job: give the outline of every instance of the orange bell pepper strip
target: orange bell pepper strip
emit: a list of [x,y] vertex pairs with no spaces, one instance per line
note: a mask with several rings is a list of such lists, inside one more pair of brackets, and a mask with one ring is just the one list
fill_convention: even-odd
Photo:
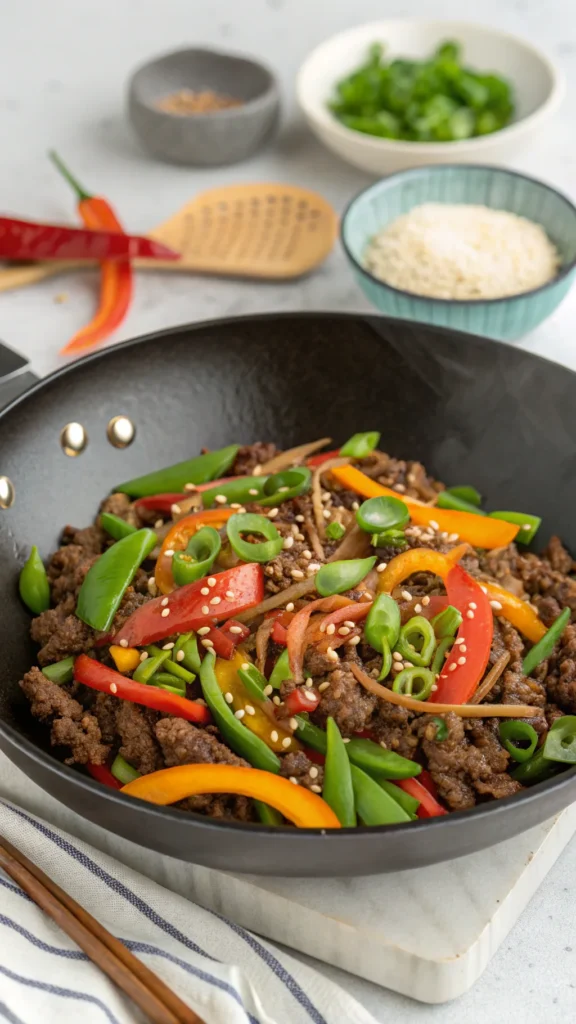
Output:
[[[268,714],[263,702],[258,702],[249,695],[237,673],[242,664],[250,663],[250,658],[243,652],[237,651],[230,660],[216,658],[214,669],[219,688],[224,695],[231,694],[233,699],[231,705],[234,712],[244,710],[243,724],[252,732],[260,737],[266,745],[276,752],[283,754],[301,749],[300,743],[293,737],[292,733],[281,727],[274,714],[274,706],[269,700],[265,703],[270,705],[270,714]],[[245,711],[247,707],[252,707],[254,714]],[[288,739],[289,745],[283,743]]]
[[155,581],[158,588],[163,594],[171,594],[175,588],[172,570],[172,554],[168,555],[165,553],[185,550],[190,539],[198,530],[205,526],[210,526],[219,530],[236,511],[231,508],[215,508],[194,513],[176,522],[169,531],[162,545],[155,569]]
[[219,793],[236,794],[263,801],[277,810],[286,818],[299,828],[339,828],[340,824],[334,812],[322,798],[301,786],[296,786],[287,779],[262,770],[219,764],[189,764],[161,770],[138,778],[123,787],[122,793],[162,806],[175,803],[194,795]]
[[[451,568],[466,552],[466,545],[459,545],[446,554],[426,548],[414,548],[401,553],[391,560],[384,571],[380,574],[378,583],[380,592],[390,592],[415,572],[431,572],[445,580]],[[497,615],[504,617],[524,636],[535,644],[546,633],[546,628],[531,605],[498,585],[484,580],[479,582],[481,587],[485,588],[491,601],[496,603],[498,607],[491,606]]]
[[488,549],[504,547],[511,543],[517,535],[519,527],[501,520],[492,519],[487,516],[478,516],[471,513],[443,509],[427,505],[378,483],[354,467],[350,466],[334,467],[329,473],[342,485],[366,498],[381,496],[390,496],[402,500],[408,507],[411,521],[416,525],[425,526],[436,523],[439,530],[451,534],[457,534],[460,539],[476,547]]

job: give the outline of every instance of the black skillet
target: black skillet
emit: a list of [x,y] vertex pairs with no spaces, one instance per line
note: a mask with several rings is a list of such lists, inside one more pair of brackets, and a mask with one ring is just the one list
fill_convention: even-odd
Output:
[[[515,835],[554,815],[576,798],[576,770],[509,799],[487,803],[471,811],[407,825],[329,833],[222,823],[125,798],[60,763],[46,746],[47,731],[33,722],[16,682],[36,659],[28,634],[29,616],[17,597],[17,573],[32,542],[45,557],[56,547],[63,524],[88,525],[102,498],[117,482],[190,456],[201,448],[270,438],[285,447],[330,434],[337,444],[357,430],[380,429],[383,448],[399,457],[420,459],[440,480],[477,485],[492,507],[542,514],[541,543],[556,531],[576,550],[576,451],[573,422],[576,405],[576,376],[564,368],[510,347],[449,331],[375,317],[322,314],[288,314],[221,321],[176,329],[113,348],[61,371],[31,389],[0,416],[0,474],[14,484],[15,503],[0,513],[0,748],[39,785],[88,819],[133,841],[175,857],[228,870],[285,875],[355,875],[416,867],[470,853]],[[7,401],[34,381],[21,360],[8,351],[0,355]],[[135,441],[125,449],[115,448],[107,438],[108,421],[123,413],[137,428]],[[61,450],[61,430],[73,420],[85,427],[89,441],[81,456],[69,457]],[[0,496],[11,489],[0,481]]]

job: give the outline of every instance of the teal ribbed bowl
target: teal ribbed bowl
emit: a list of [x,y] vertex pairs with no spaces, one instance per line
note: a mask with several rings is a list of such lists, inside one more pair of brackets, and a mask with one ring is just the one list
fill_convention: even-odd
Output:
[[[576,206],[564,195],[540,181],[502,168],[471,165],[440,165],[410,169],[392,175],[363,190],[349,205],[342,220],[341,240],[358,282],[369,300],[382,312],[393,317],[446,327],[502,340],[518,339],[541,323],[556,309],[571,287],[576,269]],[[562,264],[559,273],[550,283],[520,295],[488,300],[450,300],[421,297],[385,284],[364,268],[364,254],[371,238],[389,223],[416,206],[427,202],[477,204],[515,213],[541,225],[561,254]]]

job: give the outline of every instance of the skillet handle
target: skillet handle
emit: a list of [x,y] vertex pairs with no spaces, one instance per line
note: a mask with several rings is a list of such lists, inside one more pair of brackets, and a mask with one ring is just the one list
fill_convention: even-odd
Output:
[[28,361],[0,341],[0,410],[10,402],[36,383],[38,379],[29,369]]

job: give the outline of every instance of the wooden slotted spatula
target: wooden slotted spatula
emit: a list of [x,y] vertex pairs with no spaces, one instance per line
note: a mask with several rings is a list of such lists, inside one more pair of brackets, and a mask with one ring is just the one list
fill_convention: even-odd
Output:
[[[337,234],[338,218],[330,204],[317,193],[297,186],[259,183],[238,185],[212,189],[197,196],[167,221],[150,232],[149,236],[182,253],[179,261],[134,260],[135,267],[219,275],[286,279],[304,275],[323,261],[332,249]],[[43,261],[0,270],[0,291],[17,288],[69,270],[87,266],[86,261]]]

